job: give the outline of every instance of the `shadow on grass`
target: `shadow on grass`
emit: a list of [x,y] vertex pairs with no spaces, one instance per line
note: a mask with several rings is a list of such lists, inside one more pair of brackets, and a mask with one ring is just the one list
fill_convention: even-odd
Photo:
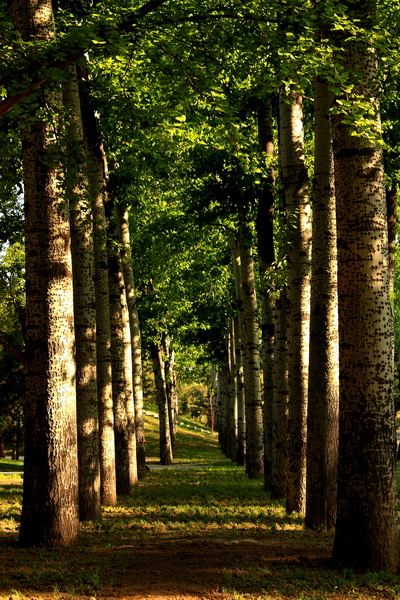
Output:
[[8,459],[0,459],[0,473],[2,472],[6,473],[7,472],[13,473],[11,472],[22,472],[23,470],[23,462],[21,461],[15,461]]

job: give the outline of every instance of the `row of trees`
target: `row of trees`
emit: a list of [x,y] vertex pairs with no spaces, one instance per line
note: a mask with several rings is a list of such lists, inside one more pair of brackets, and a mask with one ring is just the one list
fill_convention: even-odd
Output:
[[[208,359],[219,363],[220,432],[225,452],[246,467],[249,477],[263,477],[273,496],[287,498],[287,511],[304,511],[309,527],[336,526],[334,557],[338,562],[395,571],[399,560],[396,512],[393,389],[393,332],[388,227],[378,93],[377,46],[392,69],[383,28],[387,13],[372,2],[284,3],[209,4],[185,2],[176,7],[163,0],[133,7],[120,2],[112,6],[61,3],[56,11],[49,0],[38,7],[29,0],[13,0],[13,26],[4,7],[5,35],[3,84],[9,92],[0,105],[9,138],[21,134],[24,178],[26,269],[26,468],[20,540],[24,544],[68,545],[76,540],[79,527],[78,494],[81,518],[97,517],[101,502],[115,503],[115,491],[128,494],[144,467],[138,305],[143,335],[154,362],[163,435],[163,461],[170,462],[175,406],[173,369],[166,378],[160,343],[166,344],[167,365],[172,365],[171,338],[181,345],[199,344]],[[261,316],[263,385],[260,376],[259,312]],[[396,181],[393,154],[388,153],[388,174]],[[22,79],[16,83],[10,76],[10,63]],[[314,176],[311,188],[307,171],[312,161]],[[314,106],[312,114],[305,97],[312,94]],[[388,94],[385,110],[389,113],[392,99]],[[116,468],[112,462],[115,434]],[[387,138],[397,131],[393,121]]]

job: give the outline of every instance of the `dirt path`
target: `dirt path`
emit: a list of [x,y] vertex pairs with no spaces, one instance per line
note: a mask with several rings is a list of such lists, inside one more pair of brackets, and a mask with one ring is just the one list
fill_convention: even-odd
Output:
[[329,557],[324,533],[320,540],[311,538],[307,532],[297,533],[283,531],[266,533],[261,536],[236,538],[214,537],[166,537],[162,539],[141,541],[130,539],[129,533],[118,541],[114,538],[108,547],[102,535],[96,544],[96,537],[92,536],[78,549],[37,551],[19,549],[4,538],[0,540],[0,564],[7,586],[2,586],[0,577],[0,599],[21,600],[21,593],[33,600],[42,599],[69,600],[74,597],[85,597],[108,600],[231,600],[236,590],[258,594],[264,599],[277,597],[276,591],[282,599],[282,577],[287,577],[287,569],[322,566]]

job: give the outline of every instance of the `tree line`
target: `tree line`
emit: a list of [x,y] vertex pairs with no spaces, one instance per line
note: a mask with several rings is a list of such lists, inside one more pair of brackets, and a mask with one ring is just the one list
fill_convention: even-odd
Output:
[[4,190],[15,201],[23,164],[26,306],[24,328],[26,379],[25,410],[25,477],[20,539],[22,545],[66,546],[77,541],[80,519],[99,518],[101,504],[115,504],[117,493],[126,495],[145,473],[141,336],[153,364],[160,418],[161,461],[172,461],[177,408],[173,344],[202,346],[204,360],[212,362],[217,424],[224,453],[245,467],[250,478],[263,477],[272,498],[286,498],[287,512],[305,512],[307,527],[335,529],[334,562],[396,572],[399,560],[395,475],[396,451],[394,403],[394,265],[396,164],[396,54],[387,35],[387,22],[397,11],[369,0],[320,3],[185,3],[149,2],[141,6],[44,1],[39,8],[30,0],[13,0],[10,13],[3,6],[5,29],[1,83],[8,92],[0,104],[6,140],[19,139],[4,160],[11,177]]

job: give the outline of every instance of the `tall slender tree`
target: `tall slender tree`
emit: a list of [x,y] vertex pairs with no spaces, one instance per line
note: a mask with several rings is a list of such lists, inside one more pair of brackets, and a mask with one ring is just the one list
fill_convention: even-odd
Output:
[[245,466],[246,462],[246,424],[245,401],[244,371],[243,366],[243,353],[242,342],[243,320],[243,313],[242,309],[243,301],[242,297],[243,293],[241,282],[241,270],[240,266],[241,262],[237,241],[235,237],[231,237],[228,242],[231,251],[235,288],[235,295],[237,310],[237,315],[235,319],[235,360],[237,371],[236,375],[237,385],[238,418],[237,439],[237,455],[236,460],[238,465]]
[[339,397],[339,367],[338,344],[336,223],[332,143],[330,120],[330,113],[333,97],[326,83],[322,78],[317,78],[314,85],[315,150],[313,195],[311,304],[310,313],[310,338],[307,443],[307,478],[306,527],[331,529],[335,526],[336,516]]
[[239,250],[240,258],[242,295],[243,303],[241,309],[243,313],[243,326],[241,331],[243,343],[244,384],[246,421],[246,471],[250,479],[263,477],[264,461],[263,426],[261,390],[258,306],[257,302],[250,228],[244,224],[241,229],[239,240]]
[[112,383],[111,348],[111,333],[107,245],[107,221],[105,209],[105,202],[107,190],[107,168],[105,155],[97,121],[87,87],[81,77],[80,93],[81,107],[85,139],[88,173],[89,190],[92,203],[94,235],[93,239],[94,259],[94,273],[96,312],[97,381],[99,428],[99,443],[101,486],[101,501],[103,505],[112,506],[117,502],[116,485],[115,446]]
[[272,163],[274,152],[274,143],[272,109],[272,101],[262,102],[258,110],[258,138],[260,151],[270,164],[267,164],[268,172],[259,199],[256,223],[258,242],[259,268],[261,283],[262,343],[263,400],[264,438],[264,474],[265,488],[269,491],[271,487],[272,467],[273,394],[273,356],[274,334],[274,305],[275,297],[271,269],[275,260],[274,239],[274,223],[273,219],[275,196],[275,170]]
[[131,486],[137,484],[137,466],[133,395],[131,338],[124,280],[121,263],[115,215],[111,218],[109,228],[110,236],[108,266],[109,274],[111,336],[112,376],[114,423],[116,462],[117,494],[129,494]]
[[165,377],[165,370],[163,356],[162,345],[154,341],[151,345],[151,353],[156,390],[159,416],[160,436],[160,462],[164,465],[168,465],[172,463],[173,456],[170,432],[169,414],[168,407],[168,401]]
[[288,229],[290,237],[287,258],[288,280],[288,370],[289,392],[289,454],[287,488],[287,511],[305,512],[306,474],[306,429],[308,382],[309,316],[311,240],[311,217],[308,190],[308,179],[304,156],[304,140],[302,112],[302,96],[295,87],[288,95],[282,91],[280,97],[280,141],[282,176],[285,198],[285,204],[288,216]]
[[[377,56],[366,35],[358,39],[345,33],[337,41],[341,51],[337,53],[337,63],[345,75],[351,90],[350,101],[363,101],[375,110],[375,118],[363,113],[370,123],[369,136],[360,135],[357,121],[349,126],[347,114],[339,109],[333,121],[333,142],[337,212],[339,323],[340,387],[338,506],[333,558],[337,562],[358,567],[395,572],[399,567],[399,541],[395,468],[396,448],[393,396],[393,325],[389,285],[388,236],[383,161],[380,139]],[[346,0],[343,4],[349,22],[355,22],[368,33],[375,24],[376,3],[372,0],[355,3]]]
[[96,342],[96,311],[94,275],[93,230],[92,208],[89,196],[83,125],[78,85],[75,65],[71,65],[67,70],[67,80],[63,89],[63,100],[66,111],[66,155],[65,159],[66,171],[66,190],[70,200],[72,261],[73,269],[74,308],[76,348],[76,375],[78,434],[79,483],[80,520],[93,520],[101,517],[98,409],[96,363],[97,365]]
[[144,478],[146,473],[145,440],[143,408],[142,356],[141,345],[141,337],[133,269],[131,252],[129,226],[129,214],[126,208],[119,205],[118,210],[120,236],[122,247],[122,266],[126,291],[131,337],[132,361],[133,385],[133,395],[135,411],[135,424],[137,456],[137,466],[139,478]]
[[[74,345],[74,328],[72,271],[68,204],[62,194],[60,182],[60,156],[55,137],[62,100],[59,89],[55,86],[38,95],[37,100],[40,110],[24,119],[23,130],[24,195],[26,223],[26,334],[27,358],[25,470],[20,536],[22,546],[69,546],[77,541],[79,532],[77,435]],[[11,7],[15,26],[24,40],[48,41],[56,35],[51,1],[47,0],[38,4],[30,0],[14,0]]]

